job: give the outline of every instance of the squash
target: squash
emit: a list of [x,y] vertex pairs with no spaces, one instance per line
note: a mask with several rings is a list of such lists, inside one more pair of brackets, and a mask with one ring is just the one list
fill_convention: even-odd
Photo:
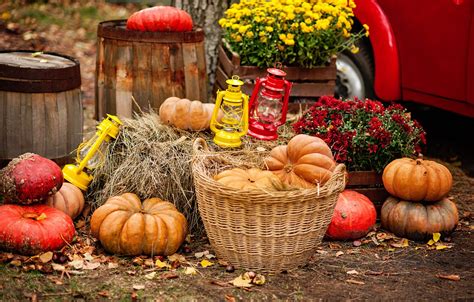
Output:
[[156,198],[145,199],[142,203],[137,195],[130,193],[126,193],[119,196],[115,196],[108,199],[105,204],[98,208],[93,214],[91,220],[91,232],[94,237],[99,239],[105,250],[113,254],[134,256],[143,254],[148,255],[162,255],[167,256],[175,253],[183,242],[187,233],[187,222],[184,216],[175,207],[172,203]]
[[[168,97],[162,104],[159,109],[160,120],[165,124],[172,125],[180,129],[194,131],[204,130],[209,128],[212,114],[215,105],[213,104],[203,103],[197,100],[193,101],[186,99],[181,99],[177,97]],[[223,115],[220,109],[218,117],[220,119]]]
[[450,172],[445,166],[430,160],[404,158],[400,158],[393,161],[386,166],[383,172],[382,178],[385,189],[393,196],[395,196],[403,200],[430,203],[441,199],[447,195],[451,189],[452,185],[452,176]]
[[326,232],[326,236],[331,239],[340,240],[354,240],[365,236],[369,232],[376,222],[376,210],[372,202],[364,195],[352,190],[345,190],[340,193],[334,210],[333,216]]
[[266,171],[256,168],[245,169],[237,168],[232,169],[223,171],[213,177],[218,182],[222,184],[236,189],[247,190],[268,190],[272,191],[279,190],[283,187],[279,178],[270,171]]
[[47,199],[46,204],[59,210],[60,210],[68,215],[74,220],[82,211],[84,207],[85,203],[84,197],[82,192],[79,188],[69,183],[65,182],[57,193]]
[[278,146],[272,149],[269,156],[265,159],[265,163],[269,170],[276,174],[285,184],[302,188],[311,188],[315,187],[317,183],[322,184],[329,180],[336,165],[331,151],[327,144],[320,138],[303,134],[298,134],[289,141],[287,146]]
[[148,31],[157,32],[178,32],[191,31],[193,28],[193,22],[191,16],[186,12],[173,6],[154,6],[156,7],[146,8],[134,13],[128,18],[126,26],[128,30]]
[[381,210],[381,223],[382,227],[392,232],[397,236],[415,240],[426,240],[432,237],[432,233],[437,233],[448,234],[453,231],[458,223],[459,216],[457,208],[452,200],[445,198],[435,203],[426,205],[426,204],[404,201],[394,197],[389,197],[384,203]]
[[53,161],[33,153],[25,153],[10,161],[8,165],[0,171],[0,195],[3,195],[5,203],[31,204],[42,202],[60,189],[63,183],[63,175],[60,167]]
[[34,255],[48,251],[54,251],[60,249],[72,241],[75,234],[75,230],[73,222],[71,218],[61,211],[43,204],[24,206],[14,205],[6,205],[0,206],[0,250],[9,251],[26,255]]

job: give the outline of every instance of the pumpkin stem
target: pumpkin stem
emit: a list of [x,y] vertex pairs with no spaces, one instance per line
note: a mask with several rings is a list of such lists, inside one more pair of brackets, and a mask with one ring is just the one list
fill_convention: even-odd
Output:
[[36,220],[36,219],[39,215],[35,213],[25,213],[24,215],[23,213],[23,218],[31,219]]
[[288,173],[292,171],[293,167],[293,166],[292,164],[288,164],[284,166],[284,169],[286,173]]

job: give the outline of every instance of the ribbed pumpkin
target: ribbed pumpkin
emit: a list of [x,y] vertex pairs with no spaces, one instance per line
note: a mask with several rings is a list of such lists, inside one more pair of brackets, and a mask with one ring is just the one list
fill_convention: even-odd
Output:
[[91,231],[93,236],[99,239],[105,250],[111,253],[121,255],[170,255],[176,252],[184,240],[187,232],[187,222],[185,218],[175,207],[172,203],[156,198],[147,199],[141,202],[138,196],[132,193],[126,193],[119,196],[115,196],[108,199],[105,204],[98,208],[93,214],[91,220]]
[[327,144],[320,138],[303,134],[298,134],[289,141],[287,146],[279,146],[272,149],[269,156],[265,159],[265,163],[269,170],[276,174],[283,182],[289,185],[304,188],[313,188],[317,183],[322,184],[329,180],[336,165],[331,151]]
[[[159,109],[160,120],[165,124],[172,125],[180,129],[194,131],[204,130],[209,128],[211,118],[214,107],[214,104],[203,103],[197,100],[193,101],[186,99],[181,99],[177,97],[168,97],[162,104]],[[219,118],[223,115],[220,111]]]
[[281,189],[283,186],[279,178],[270,171],[264,171],[260,169],[256,168],[245,169],[237,168],[233,168],[235,169],[226,170],[214,176],[215,180],[222,184],[236,189],[247,190],[268,190],[273,191]]
[[428,203],[440,200],[448,194],[452,186],[452,176],[449,170],[444,166],[436,162],[420,158],[416,159],[405,158],[401,158],[393,161],[385,167],[382,177],[385,189],[392,195],[404,200]]
[[399,237],[403,237],[414,240],[425,240],[432,237],[432,233],[442,233],[446,234],[452,232],[458,223],[458,211],[456,205],[450,200],[445,198],[435,203],[426,205],[425,204],[399,200],[398,198],[393,197],[389,197],[384,203],[381,210],[381,221],[382,227],[392,232]]
[[68,215],[74,220],[82,211],[84,207],[85,202],[83,194],[81,190],[75,186],[69,183],[64,182],[60,190],[55,194],[47,199],[46,204],[60,210]]

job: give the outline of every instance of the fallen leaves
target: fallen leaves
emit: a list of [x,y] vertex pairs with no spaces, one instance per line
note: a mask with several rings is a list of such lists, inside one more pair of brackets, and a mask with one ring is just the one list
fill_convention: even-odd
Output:
[[214,263],[206,259],[205,259],[201,261],[200,264],[203,268],[204,268],[214,265]]
[[353,279],[349,279],[345,280],[347,283],[359,285],[364,285],[365,283],[365,282]]
[[452,281],[460,281],[461,277],[458,275],[453,274],[447,275],[441,274],[437,274],[436,277],[442,279],[444,279]]
[[244,272],[246,273],[240,275],[229,282],[231,284],[236,287],[247,288],[251,287],[254,285],[261,285],[265,284],[266,280],[264,276],[260,274],[257,274],[253,272]]
[[40,255],[39,254],[39,258],[42,263],[46,263],[50,262],[53,258],[53,252],[49,251],[49,252],[44,253]]

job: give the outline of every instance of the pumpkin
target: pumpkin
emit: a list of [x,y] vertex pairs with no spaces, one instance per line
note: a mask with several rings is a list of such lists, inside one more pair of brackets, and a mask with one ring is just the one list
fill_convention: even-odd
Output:
[[337,240],[354,240],[365,236],[369,232],[376,222],[376,210],[372,202],[364,195],[352,190],[345,190],[339,194],[339,195],[331,221],[326,232],[326,237]]
[[27,204],[38,203],[45,200],[49,196],[56,193],[61,187],[63,183],[63,175],[60,167],[53,161],[33,153],[25,153],[12,160],[4,169],[0,170],[0,195],[3,195],[6,203],[12,203]]
[[126,193],[119,196],[115,196],[108,199],[105,204],[98,208],[93,214],[91,220],[91,231],[93,236],[99,239],[105,250],[111,253],[121,255],[162,255],[167,256],[175,253],[183,242],[186,236],[187,230],[187,222],[185,218],[175,207],[172,203],[156,198],[145,199],[142,203],[137,195],[130,193]]
[[300,134],[293,137],[286,146],[278,146],[272,149],[269,156],[265,159],[265,163],[269,170],[276,174],[285,184],[302,188],[314,188],[316,183],[323,184],[329,180],[336,165],[331,151],[327,144],[320,138],[303,134]]
[[57,193],[47,199],[46,204],[60,210],[68,215],[74,220],[82,211],[84,207],[85,202],[83,194],[81,190],[75,186],[69,183],[65,182]]
[[237,168],[232,169],[223,171],[213,177],[215,180],[222,184],[236,189],[247,190],[257,190],[255,189],[268,190],[273,191],[281,189],[283,187],[279,178],[270,171],[266,171],[256,168],[245,169]]
[[[172,125],[180,129],[197,131],[207,129],[209,128],[210,122],[215,104],[209,104],[198,101],[191,101],[187,99],[181,99],[177,97],[168,97],[162,104],[159,109],[160,120],[165,124]],[[223,116],[221,109],[219,112],[218,119],[219,119]]]
[[446,198],[432,204],[424,204],[401,200],[395,197],[389,197],[384,203],[381,210],[381,223],[382,227],[392,232],[397,236],[415,240],[425,240],[431,238],[433,233],[438,233],[447,234],[453,231],[458,223],[458,211],[454,202]]
[[448,194],[452,186],[452,176],[450,172],[445,166],[430,160],[404,158],[400,158],[393,161],[386,166],[383,172],[382,178],[385,189],[392,195],[404,200],[429,203],[440,200]]
[[157,6],[155,7],[147,8],[134,13],[128,18],[126,27],[130,30],[161,32],[178,32],[191,31],[193,27],[193,22],[191,16],[186,12],[173,6]]
[[72,219],[64,213],[56,209],[43,204],[26,206],[12,205],[6,205],[0,206],[0,250],[8,251],[28,255],[33,255],[49,251],[59,250],[72,240],[75,234],[75,230]]

